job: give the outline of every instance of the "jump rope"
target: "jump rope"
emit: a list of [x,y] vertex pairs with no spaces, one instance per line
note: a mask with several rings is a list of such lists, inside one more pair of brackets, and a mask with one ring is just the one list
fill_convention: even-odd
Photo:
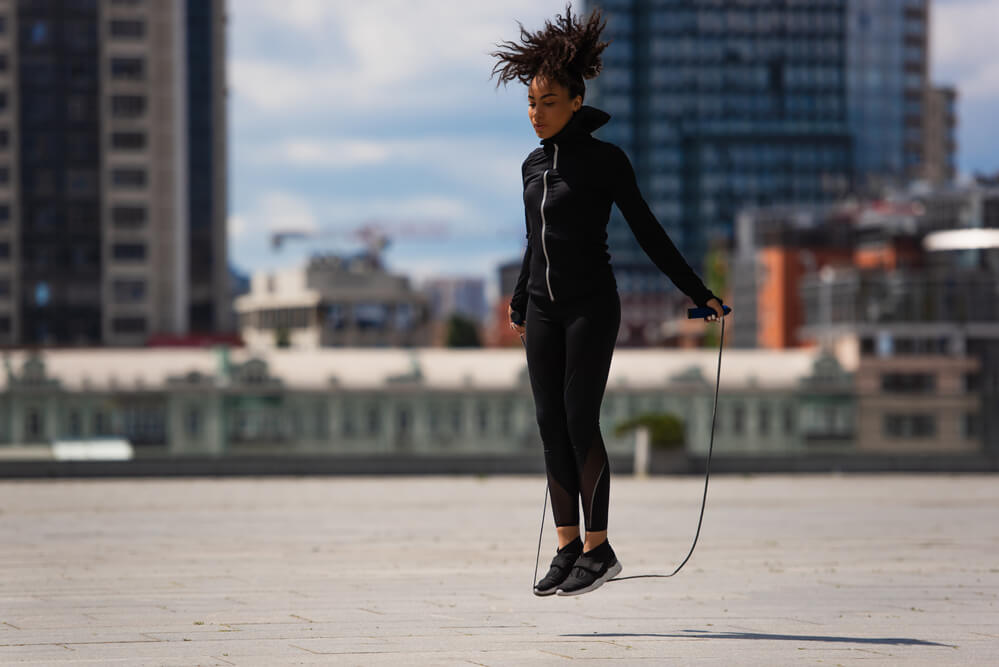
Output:
[[[706,502],[714,435],[722,352],[724,337],[725,315],[731,312],[731,308],[723,304],[723,314],[720,318],[721,324],[716,375],[716,383],[712,411],[708,453],[705,465],[705,477],[701,505],[695,534],[690,549],[681,563],[669,574],[662,574],[654,573],[617,577],[607,580],[608,583],[618,581],[641,578],[668,578],[677,574],[689,560],[696,546],[702,524]],[[537,577],[538,565],[544,528],[544,522],[548,501],[548,484],[546,479],[545,492],[534,575],[531,585],[533,590]],[[704,318],[717,312],[707,306],[688,309],[688,319]],[[518,311],[512,311],[510,320],[519,326],[523,326],[524,318]],[[526,351],[526,343],[523,333],[519,335]]]

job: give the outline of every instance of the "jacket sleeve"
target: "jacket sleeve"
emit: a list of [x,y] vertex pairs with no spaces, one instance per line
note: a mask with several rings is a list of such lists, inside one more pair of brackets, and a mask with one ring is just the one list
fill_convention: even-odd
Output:
[[513,293],[512,298],[510,303],[512,310],[519,312],[522,316],[526,316],[527,295],[527,284],[530,272],[530,265],[532,252],[531,247],[530,232],[529,227],[526,235],[527,243],[520,272]]
[[[532,256],[531,243],[531,234],[530,225],[525,207],[526,247],[519,276],[516,282],[510,304],[512,310],[519,312],[522,316],[526,316],[526,309],[528,296],[527,287],[530,272],[531,254]],[[522,184],[525,179],[526,160],[522,165]]]
[[714,298],[721,302],[721,298],[712,293],[688,264],[653,214],[640,192],[632,165],[623,150],[615,146],[610,164],[611,168],[610,180],[613,188],[613,198],[643,250],[663,273],[698,306],[705,306],[709,299]]

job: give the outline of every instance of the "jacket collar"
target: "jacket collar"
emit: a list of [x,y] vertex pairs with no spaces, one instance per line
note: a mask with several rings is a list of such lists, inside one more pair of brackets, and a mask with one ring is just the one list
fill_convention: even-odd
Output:
[[554,135],[540,141],[544,147],[552,143],[560,143],[577,139],[587,135],[607,123],[611,117],[607,112],[588,105],[583,105],[570,119],[562,129]]

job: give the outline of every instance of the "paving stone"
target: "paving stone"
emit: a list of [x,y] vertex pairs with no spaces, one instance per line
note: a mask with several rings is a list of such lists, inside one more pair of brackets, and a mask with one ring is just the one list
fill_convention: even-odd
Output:
[[[541,477],[320,477],[0,480],[0,664],[255,665],[302,664],[373,665],[540,665],[584,661],[594,664],[995,664],[999,645],[999,486],[995,477],[970,475],[740,476],[714,476],[699,546],[687,566],[677,577],[624,580],[583,596],[536,598],[530,589],[544,487]],[[685,555],[696,524],[702,481],[695,478],[612,478],[610,536],[627,575],[669,572]],[[539,570],[544,571],[556,544],[549,510]]]

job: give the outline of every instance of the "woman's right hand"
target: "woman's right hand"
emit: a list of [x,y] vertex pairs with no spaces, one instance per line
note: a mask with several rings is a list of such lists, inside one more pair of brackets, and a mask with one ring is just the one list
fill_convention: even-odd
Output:
[[508,304],[508,318],[510,327],[522,335],[525,333],[525,326],[515,324],[512,320],[512,305]]

